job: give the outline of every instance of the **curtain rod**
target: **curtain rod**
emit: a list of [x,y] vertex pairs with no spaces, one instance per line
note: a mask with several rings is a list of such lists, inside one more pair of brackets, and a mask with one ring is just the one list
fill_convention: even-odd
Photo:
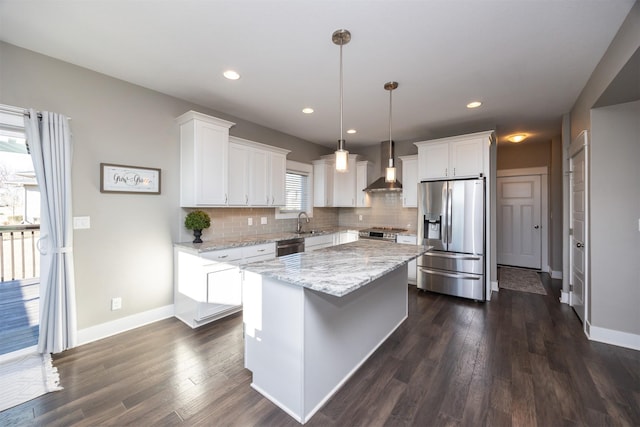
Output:
[[[27,117],[30,117],[30,112],[25,108],[9,106],[9,105],[0,104],[0,112],[3,112],[16,115],[23,115]],[[41,119],[43,117],[42,116],[41,112],[37,112],[37,117]],[[69,117],[66,119],[71,120]]]

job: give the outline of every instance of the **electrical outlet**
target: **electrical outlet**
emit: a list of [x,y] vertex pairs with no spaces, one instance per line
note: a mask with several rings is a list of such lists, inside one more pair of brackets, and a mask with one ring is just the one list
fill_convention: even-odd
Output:
[[253,218],[249,217],[247,222],[248,226],[252,226],[253,224]]
[[116,297],[111,299],[111,310],[113,311],[118,310],[122,308],[122,298],[120,297]]
[[267,217],[261,217],[261,223],[262,225],[266,225],[267,223]]
[[359,215],[359,221],[362,221],[363,220],[363,216],[361,215]]

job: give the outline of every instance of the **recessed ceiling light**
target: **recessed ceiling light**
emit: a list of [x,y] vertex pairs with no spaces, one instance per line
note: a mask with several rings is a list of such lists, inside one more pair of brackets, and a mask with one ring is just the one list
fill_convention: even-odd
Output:
[[345,132],[348,134],[355,134],[357,131],[354,129],[350,129]]
[[482,104],[482,102],[478,101],[472,101],[465,106],[470,109],[471,109],[480,107]]
[[517,143],[521,142],[528,137],[527,136],[526,134],[515,134],[517,135],[512,135],[507,138],[510,142]]
[[305,114],[312,114],[314,111],[314,109],[309,107],[306,107],[302,109],[302,112]]
[[236,71],[232,70],[228,70],[223,72],[224,77],[230,80],[237,80],[241,77],[240,76]]

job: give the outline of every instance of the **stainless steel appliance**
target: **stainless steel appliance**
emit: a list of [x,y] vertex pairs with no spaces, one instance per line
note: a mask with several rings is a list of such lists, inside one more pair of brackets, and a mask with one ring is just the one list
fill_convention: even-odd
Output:
[[304,238],[292,238],[294,239],[281,240],[276,242],[276,256],[279,257],[300,252],[304,252],[305,249]]
[[485,180],[479,179],[423,182],[418,185],[418,237],[424,245],[433,246],[433,250],[417,259],[417,287],[420,289],[485,301],[485,275],[484,264],[485,242]]
[[392,241],[396,242],[397,234],[408,231],[404,229],[389,227],[375,227],[373,228],[367,229],[359,231],[359,238],[364,239],[371,239]]

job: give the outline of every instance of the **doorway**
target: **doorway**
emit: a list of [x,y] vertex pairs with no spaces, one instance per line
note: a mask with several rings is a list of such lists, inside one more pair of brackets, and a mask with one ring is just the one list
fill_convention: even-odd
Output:
[[40,255],[37,249],[37,243],[40,237],[40,194],[36,179],[30,154],[28,152],[23,128],[11,125],[0,116],[0,356],[37,345],[39,337],[40,313]]
[[547,171],[546,167],[534,168],[497,170],[497,263],[501,265],[528,268],[546,271],[548,264],[548,240]]

